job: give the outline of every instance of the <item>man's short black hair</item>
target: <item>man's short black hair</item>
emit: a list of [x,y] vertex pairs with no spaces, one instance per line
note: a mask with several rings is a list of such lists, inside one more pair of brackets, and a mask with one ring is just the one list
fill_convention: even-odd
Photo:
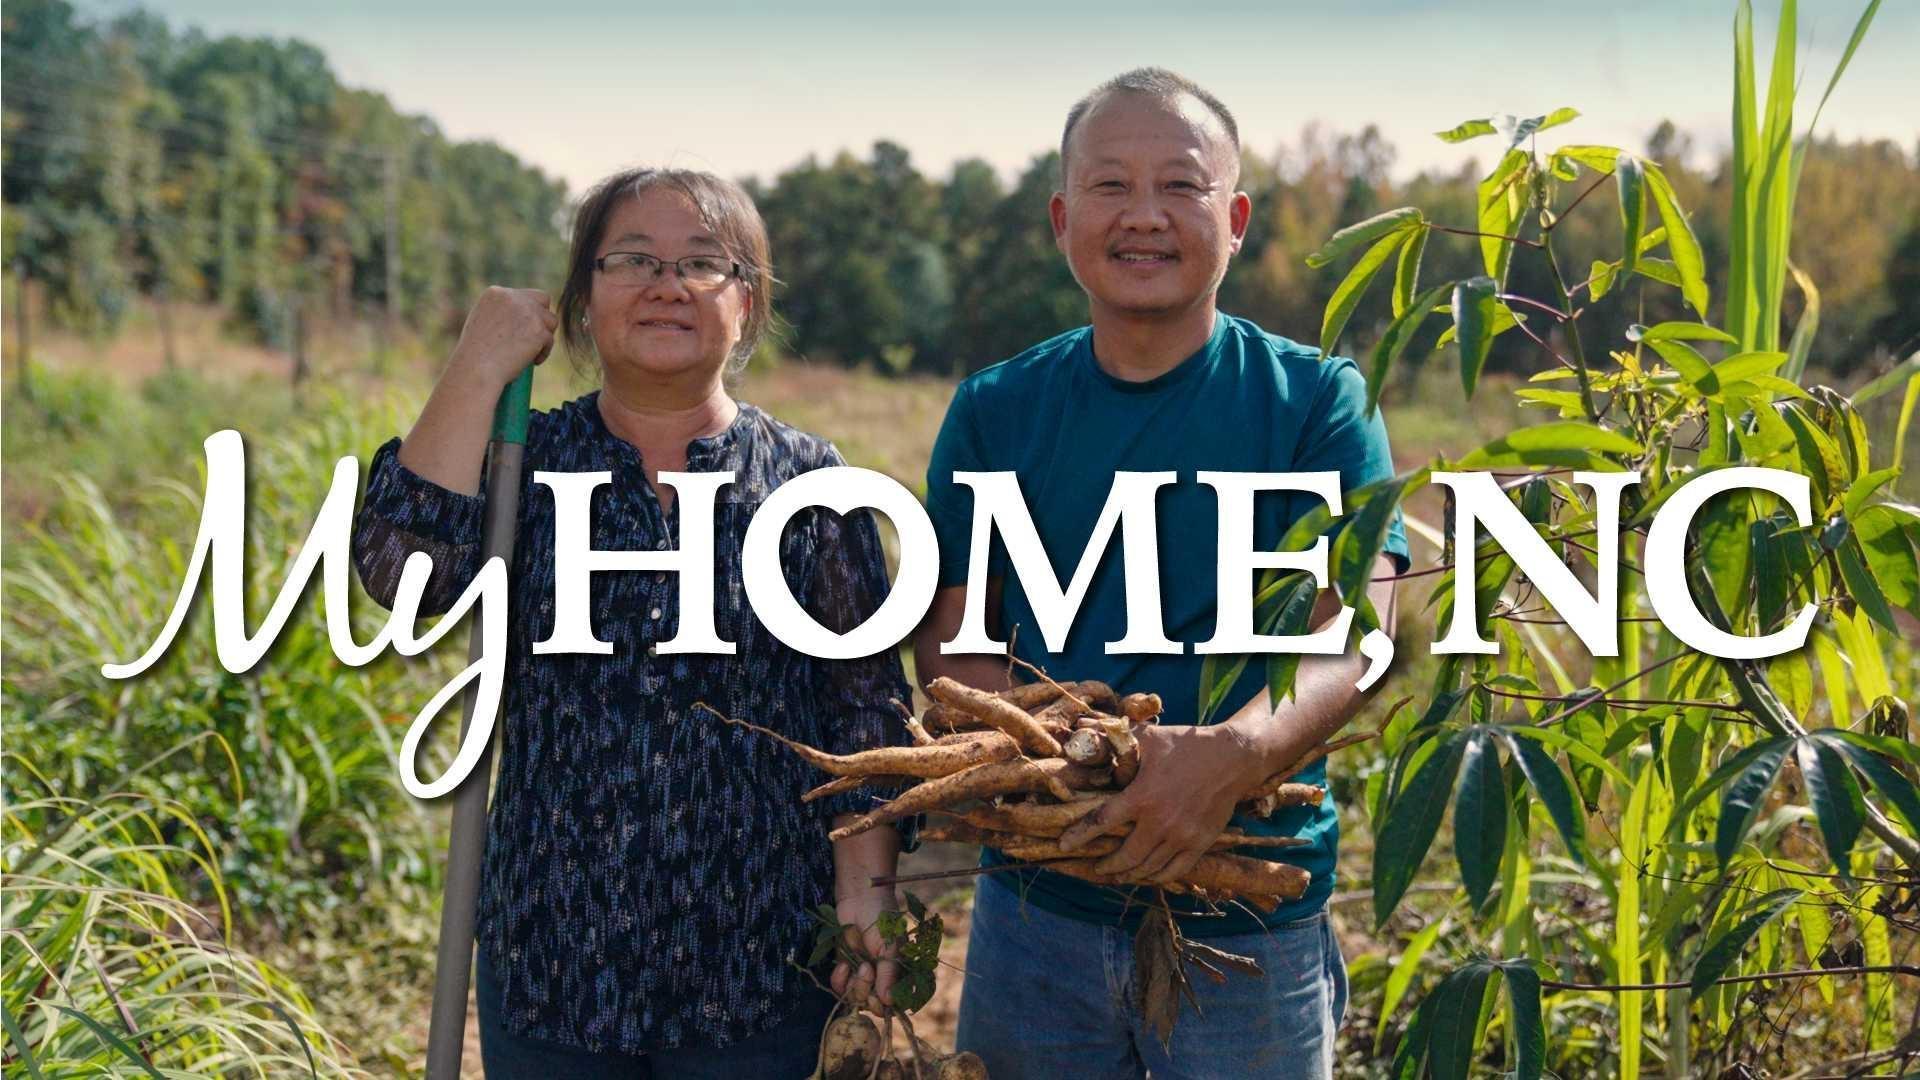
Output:
[[1061,141],[1061,167],[1063,184],[1066,174],[1068,149],[1074,129],[1092,108],[1114,94],[1125,92],[1144,95],[1164,101],[1190,96],[1201,103],[1219,120],[1227,135],[1233,151],[1233,160],[1237,166],[1240,150],[1237,124],[1230,111],[1217,97],[1191,80],[1175,72],[1160,67],[1141,67],[1124,72],[1101,84],[1074,104],[1068,112]]

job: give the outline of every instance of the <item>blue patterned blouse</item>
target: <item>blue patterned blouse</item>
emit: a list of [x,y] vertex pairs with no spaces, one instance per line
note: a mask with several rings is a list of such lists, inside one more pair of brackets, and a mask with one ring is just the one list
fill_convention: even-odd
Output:
[[[500,1013],[516,1032],[598,1052],[728,1044],[765,1031],[784,1018],[810,983],[789,961],[806,959],[811,933],[807,908],[833,899],[833,863],[826,831],[834,814],[870,808],[871,796],[850,795],[803,804],[798,797],[825,777],[764,736],[721,724],[696,701],[838,753],[907,741],[891,699],[911,700],[896,650],[856,660],[823,660],[789,649],[763,627],[744,601],[740,551],[751,515],[778,485],[799,473],[844,462],[833,446],[743,403],[727,431],[689,444],[687,471],[735,471],[715,503],[715,628],[736,655],[656,655],[654,644],[676,634],[678,586],[671,574],[629,571],[595,573],[591,580],[592,628],[613,655],[532,655],[531,643],[549,636],[553,622],[554,500],[534,470],[612,472],[591,501],[594,549],[677,548],[679,501],[664,515],[635,448],[606,428],[595,392],[532,417],[510,598],[509,659],[500,728],[501,754],[479,905],[478,941],[505,988]],[[479,568],[483,499],[440,488],[399,464],[397,437],[376,452],[354,537],[355,563],[370,596],[389,606],[406,556],[425,550],[435,566],[422,612],[445,612]],[[782,561],[793,596],[825,627],[844,633],[876,611],[890,587],[878,532],[870,510],[843,516],[815,507],[793,518],[782,540]]]

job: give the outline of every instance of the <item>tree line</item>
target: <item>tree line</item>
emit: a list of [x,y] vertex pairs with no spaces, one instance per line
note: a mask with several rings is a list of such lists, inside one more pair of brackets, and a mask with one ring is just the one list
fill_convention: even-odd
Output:
[[[139,11],[91,24],[63,0],[19,0],[4,13],[4,241],[9,267],[38,283],[54,320],[89,333],[112,333],[137,295],[152,298],[164,324],[172,302],[219,303],[239,330],[285,348],[306,317],[372,319],[436,339],[456,332],[467,302],[488,282],[556,286],[563,271],[569,190],[493,143],[450,141],[429,118],[401,114],[382,94],[341,86],[320,51],[302,42],[208,36]],[[960,160],[943,179],[920,171],[900,144],[880,140],[866,153],[810,159],[769,179],[747,179],[773,237],[780,332],[769,347],[823,361],[898,372],[967,373],[1085,320],[1085,301],[1053,244],[1044,208],[1058,181],[1058,153],[1041,153],[1009,184],[984,160]],[[1823,139],[1808,152],[1794,226],[1798,290],[1786,316],[1794,326],[1810,307],[1819,321],[1812,362],[1841,375],[1879,367],[1920,340],[1920,144]],[[1463,227],[1474,220],[1481,165],[1393,180],[1394,149],[1371,126],[1357,134],[1306,133],[1291,146],[1245,154],[1241,183],[1255,201],[1251,232],[1223,287],[1222,307],[1312,344],[1339,273],[1307,268],[1304,256],[1337,225],[1398,204],[1416,203]],[[1724,263],[1731,178],[1724,158],[1700,169],[1686,135],[1664,122],[1649,134],[1646,155],[1665,164],[1712,266]],[[1598,338],[1682,315],[1669,291],[1623,284],[1590,314]],[[1619,250],[1619,215],[1583,215],[1559,232],[1573,279]],[[1479,259],[1474,238],[1453,237],[1426,250],[1430,276],[1466,275]],[[1390,317],[1385,297],[1371,297],[1356,311],[1338,351],[1366,350]],[[1542,265],[1520,265],[1509,287],[1528,296],[1545,289]],[[1505,334],[1489,363],[1516,365],[1531,342]]]

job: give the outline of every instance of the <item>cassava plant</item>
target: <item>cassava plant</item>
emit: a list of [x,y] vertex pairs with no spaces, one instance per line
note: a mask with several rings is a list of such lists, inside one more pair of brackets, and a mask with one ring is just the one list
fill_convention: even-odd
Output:
[[[1386,724],[1364,797],[1374,832],[1372,899],[1377,924],[1415,930],[1387,977],[1381,1034],[1424,970],[1447,968],[1410,1007],[1390,1075],[1457,1077],[1497,1065],[1514,1074],[1716,1075],[1781,1064],[1794,1037],[1822,1036],[1839,1072],[1887,1066],[1902,1075],[1920,1058],[1911,990],[1920,967],[1896,961],[1891,944],[1920,894],[1920,757],[1905,700],[1916,684],[1912,641],[1920,627],[1920,509],[1896,498],[1906,431],[1920,387],[1920,357],[1853,394],[1805,384],[1816,303],[1781,348],[1792,202],[1807,139],[1792,139],[1797,12],[1783,3],[1764,110],[1756,107],[1750,7],[1736,11],[1732,228],[1719,308],[1702,245],[1661,164],[1614,146],[1541,144],[1577,112],[1466,121],[1441,139],[1497,139],[1501,156],[1479,187],[1477,221],[1442,223],[1406,206],[1339,230],[1308,261],[1321,267],[1357,256],[1326,307],[1320,344],[1332,353],[1365,291],[1390,280],[1393,316],[1362,363],[1372,402],[1436,315],[1471,399],[1495,336],[1524,334],[1541,367],[1516,395],[1555,418],[1348,497],[1355,516],[1334,545],[1335,588],[1358,599],[1394,506],[1435,469],[1495,470],[1521,513],[1566,565],[1590,583],[1600,576],[1594,491],[1569,481],[1572,470],[1633,471],[1619,511],[1619,656],[1594,659],[1492,542],[1442,553],[1428,601],[1444,624],[1458,589],[1473,589],[1481,636],[1498,642],[1497,655],[1446,655],[1430,687]],[[1793,471],[1809,477],[1814,521],[1805,527],[1770,494],[1737,488],[1705,503],[1685,544],[1685,580],[1710,623],[1744,637],[1774,633],[1809,604],[1816,613],[1805,648],[1763,660],[1724,659],[1693,650],[1648,613],[1646,533],[1655,510],[1694,479],[1741,464]],[[1606,304],[1638,305],[1655,290],[1676,290],[1694,319],[1633,326],[1621,341],[1598,342],[1582,333],[1588,314]],[[1405,901],[1451,806],[1458,884],[1445,911],[1414,912]],[[1615,257],[1572,266],[1555,230],[1573,213],[1617,215],[1622,237]],[[1267,582],[1262,609],[1268,632],[1302,632],[1315,586],[1298,576]],[[1485,273],[1462,280],[1423,281],[1422,256],[1429,242],[1475,244]],[[1871,438],[1859,406],[1896,388],[1905,394],[1890,447]],[[1551,288],[1540,296],[1512,290],[1509,269],[1533,259]],[[1829,94],[1872,21],[1878,2],[1867,5],[1826,90]],[[1293,682],[1291,661],[1274,659],[1269,689],[1278,698]],[[1205,684],[1218,692],[1237,673],[1222,663]],[[1319,517],[1295,528],[1302,540],[1327,527]]]

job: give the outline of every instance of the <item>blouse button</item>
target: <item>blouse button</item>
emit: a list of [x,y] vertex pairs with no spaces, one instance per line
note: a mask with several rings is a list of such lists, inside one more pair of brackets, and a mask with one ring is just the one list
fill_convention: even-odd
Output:
[[661,618],[662,612],[660,608],[654,606],[649,613],[649,618],[652,619],[657,620]]

